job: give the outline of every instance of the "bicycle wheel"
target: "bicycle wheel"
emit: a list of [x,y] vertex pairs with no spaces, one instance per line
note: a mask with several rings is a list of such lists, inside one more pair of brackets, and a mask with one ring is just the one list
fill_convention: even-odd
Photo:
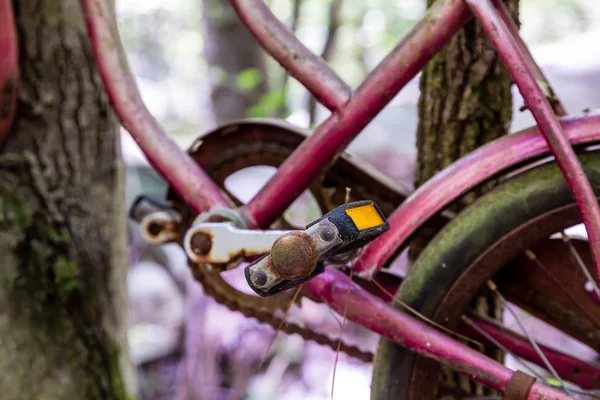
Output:
[[[551,238],[552,234],[581,223],[581,218],[567,185],[556,164],[552,162],[528,171],[509,180],[479,199],[455,218],[434,238],[416,261],[396,294],[398,298],[411,306],[427,317],[452,329],[457,327],[463,315],[491,278],[507,300],[591,347],[596,351],[600,350],[600,307],[584,289],[586,280],[570,251],[571,243]],[[382,338],[375,356],[371,398],[375,400],[392,399],[420,400],[439,398],[441,369],[438,364]],[[600,153],[581,154],[580,159],[596,193],[600,194]],[[587,242],[578,242],[577,248],[591,273],[595,276]],[[552,264],[549,276],[538,269],[542,263]],[[539,263],[523,256],[523,251],[532,250]],[[545,283],[534,284],[536,278],[545,277]]]

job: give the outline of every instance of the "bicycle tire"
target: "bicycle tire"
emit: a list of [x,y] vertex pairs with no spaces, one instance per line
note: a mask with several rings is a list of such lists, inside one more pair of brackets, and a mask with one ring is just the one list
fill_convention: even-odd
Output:
[[[437,234],[415,262],[395,296],[429,318],[435,319],[442,302],[453,286],[482,253],[483,254],[496,243],[528,222],[571,205],[572,214],[578,216],[572,195],[556,163],[552,161],[516,176],[496,187],[463,211]],[[371,391],[371,400],[413,400],[434,399],[436,384],[423,385],[417,377],[417,368],[433,368],[439,372],[439,365],[416,354],[386,339],[381,338],[375,355]],[[581,154],[579,158],[597,196],[600,194],[600,152]],[[525,249],[541,239],[549,232],[539,232],[540,237],[528,237],[512,249],[507,259],[518,256]],[[490,277],[508,264],[490,266]],[[468,304],[463,304],[457,312],[458,316],[467,310]],[[449,326],[455,326],[458,321],[442,321]],[[489,277],[481,281],[482,287]]]

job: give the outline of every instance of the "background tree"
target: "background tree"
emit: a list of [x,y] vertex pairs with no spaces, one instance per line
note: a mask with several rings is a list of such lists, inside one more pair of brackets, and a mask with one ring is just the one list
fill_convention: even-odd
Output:
[[[438,172],[483,144],[509,133],[512,111],[511,79],[503,63],[479,23],[473,18],[423,70],[420,83],[421,93],[418,106],[417,161],[415,187],[420,186]],[[444,370],[446,386],[462,390],[466,394],[482,394],[490,390],[450,370]],[[490,293],[483,293],[474,306],[477,311],[497,319],[502,318],[501,302]],[[518,0],[505,0],[515,19],[518,15]],[[470,193],[458,202],[457,208],[463,207],[473,201],[476,193]],[[488,349],[488,354],[502,360],[502,352]],[[421,246],[415,244],[411,249],[413,259],[419,253]],[[433,4],[434,0],[428,0],[428,7]]]
[[268,85],[264,53],[258,43],[240,20],[234,10],[228,2],[219,0],[202,0],[202,21],[204,29],[204,57],[209,66],[212,78],[211,97],[216,123],[218,124],[246,117],[249,110],[259,102],[261,98],[268,90]]
[[78,0],[50,1],[23,0],[14,2],[20,47],[21,86],[18,101],[18,119],[0,154],[0,282],[0,362],[2,398],[7,400],[36,399],[120,399],[131,398],[133,382],[125,338],[126,226],[125,222],[123,172],[118,135],[118,124],[111,111],[94,64],[80,6]]

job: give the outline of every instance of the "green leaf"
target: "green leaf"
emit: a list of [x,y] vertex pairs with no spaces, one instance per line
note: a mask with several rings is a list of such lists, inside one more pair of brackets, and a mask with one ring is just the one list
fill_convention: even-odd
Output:
[[285,103],[285,90],[275,90],[267,93],[261,97],[256,105],[251,108],[248,112],[248,117],[263,117],[272,115],[276,111],[282,107]]
[[255,68],[247,68],[237,74],[235,81],[236,86],[240,91],[245,92],[251,91],[255,88],[261,83],[262,79],[262,70]]

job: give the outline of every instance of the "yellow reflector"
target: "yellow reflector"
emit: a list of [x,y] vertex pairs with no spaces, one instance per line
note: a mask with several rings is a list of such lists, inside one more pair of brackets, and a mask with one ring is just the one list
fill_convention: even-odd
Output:
[[352,220],[359,230],[362,230],[378,226],[383,224],[384,222],[374,206],[371,204],[364,205],[352,208],[349,208],[345,210],[347,214]]

